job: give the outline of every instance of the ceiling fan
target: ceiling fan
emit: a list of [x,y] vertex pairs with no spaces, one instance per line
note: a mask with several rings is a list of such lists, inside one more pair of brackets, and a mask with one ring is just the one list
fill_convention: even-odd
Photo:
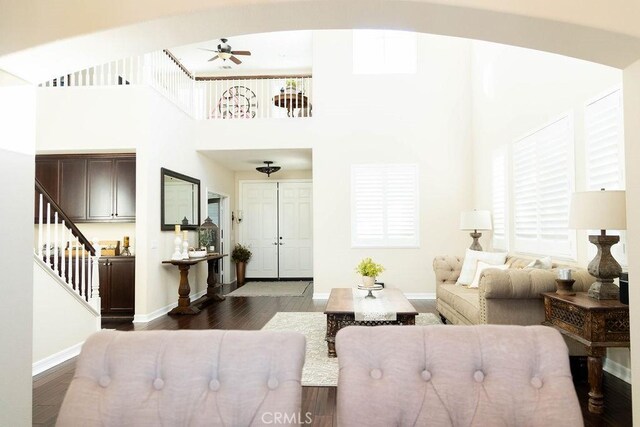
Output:
[[243,62],[234,55],[243,56],[250,56],[252,52],[248,51],[232,51],[231,46],[227,43],[228,39],[224,38],[221,38],[221,43],[217,45],[217,50],[207,49],[202,49],[213,52],[217,54],[207,61],[213,61],[219,58],[225,60],[229,59],[233,62],[238,65]]

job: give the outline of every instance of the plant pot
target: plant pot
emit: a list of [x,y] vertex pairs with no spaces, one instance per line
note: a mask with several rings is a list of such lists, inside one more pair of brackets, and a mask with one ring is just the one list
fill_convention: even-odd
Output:
[[375,279],[377,278],[370,276],[362,276],[362,280],[363,286],[368,287],[373,287],[375,283]]
[[246,264],[245,262],[236,262],[236,277],[237,287],[239,287],[243,286],[245,282],[245,278]]

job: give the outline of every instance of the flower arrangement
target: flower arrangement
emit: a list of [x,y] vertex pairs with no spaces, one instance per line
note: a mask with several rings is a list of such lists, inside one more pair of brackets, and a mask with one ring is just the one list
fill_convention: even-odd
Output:
[[370,277],[375,277],[381,273],[385,270],[383,266],[374,262],[370,257],[363,259],[356,268],[356,272],[357,272],[363,276]]
[[239,243],[235,245],[235,246],[231,254],[231,258],[234,263],[243,262],[245,263],[249,261],[252,255],[252,253],[247,246],[243,245]]

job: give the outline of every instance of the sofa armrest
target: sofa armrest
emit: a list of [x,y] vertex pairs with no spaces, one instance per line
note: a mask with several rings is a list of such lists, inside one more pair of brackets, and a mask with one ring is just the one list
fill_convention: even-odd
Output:
[[[540,294],[544,292],[552,292],[556,290],[556,286],[557,270],[527,269],[513,269],[501,270],[489,268],[482,273],[479,284],[479,293],[481,298],[490,299],[522,299],[541,298]],[[573,288],[575,291],[582,292],[587,291],[591,285],[596,279],[585,270],[573,270],[572,277],[575,281]]]
[[436,287],[442,284],[455,284],[460,274],[463,261],[463,257],[443,255],[445,256],[436,256],[433,261],[433,267],[436,277]]

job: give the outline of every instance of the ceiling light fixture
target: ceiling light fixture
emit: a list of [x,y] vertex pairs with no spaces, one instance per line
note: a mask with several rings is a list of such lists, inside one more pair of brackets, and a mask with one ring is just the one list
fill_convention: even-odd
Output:
[[275,173],[281,169],[281,167],[277,166],[272,166],[270,165],[274,162],[270,161],[264,161],[263,163],[267,164],[266,165],[266,166],[257,167],[256,170],[262,173],[265,173],[269,177],[271,173]]

